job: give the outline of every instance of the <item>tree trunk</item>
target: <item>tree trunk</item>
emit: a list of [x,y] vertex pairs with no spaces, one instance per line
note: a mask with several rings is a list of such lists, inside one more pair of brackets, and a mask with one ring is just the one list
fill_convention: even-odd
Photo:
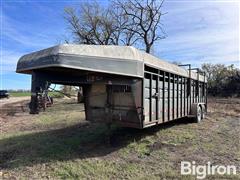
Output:
[[150,55],[151,46],[150,45],[146,45],[146,50],[145,48],[146,53],[149,53]]

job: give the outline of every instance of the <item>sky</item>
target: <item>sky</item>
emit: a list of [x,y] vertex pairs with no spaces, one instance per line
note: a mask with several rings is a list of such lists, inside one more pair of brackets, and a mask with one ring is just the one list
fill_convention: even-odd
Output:
[[[162,20],[167,36],[164,40],[156,42],[153,48],[153,54],[159,58],[172,62],[190,63],[196,67],[200,67],[202,63],[220,63],[228,65],[233,64],[239,68],[240,66],[240,41],[239,37],[240,23],[240,0],[170,0],[165,0],[163,8],[163,12],[168,12],[163,16]],[[0,89],[25,89],[27,90],[31,88],[31,75],[19,74],[15,72],[18,59],[23,55],[28,53],[50,47],[64,42],[64,40],[72,37],[64,18],[64,7],[79,7],[83,1],[73,0],[57,0],[53,1],[41,0],[1,0],[1,12],[0,16],[1,30],[0,39],[1,37],[1,69],[0,73],[1,77]],[[102,1],[99,3],[106,5],[107,1]]]

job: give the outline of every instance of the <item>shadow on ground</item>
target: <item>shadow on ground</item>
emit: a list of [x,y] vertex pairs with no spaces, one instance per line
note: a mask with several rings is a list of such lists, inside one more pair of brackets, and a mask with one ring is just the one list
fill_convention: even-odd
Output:
[[62,161],[79,158],[83,159],[91,157],[99,157],[104,156],[121,148],[126,146],[133,141],[138,141],[145,137],[145,136],[152,135],[158,131],[178,125],[192,122],[187,119],[180,119],[168,123],[141,130],[128,128],[113,127],[111,130],[111,135],[109,136],[107,127],[102,124],[80,124],[60,129],[21,135],[17,135],[0,140],[0,168],[5,169],[10,169],[23,166],[31,166],[35,164],[44,163],[59,160],[57,161]]

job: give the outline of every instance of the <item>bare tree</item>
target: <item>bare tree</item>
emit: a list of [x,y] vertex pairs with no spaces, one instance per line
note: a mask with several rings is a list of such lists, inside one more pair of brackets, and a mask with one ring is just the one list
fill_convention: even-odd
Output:
[[81,5],[80,11],[79,15],[73,8],[65,8],[65,18],[69,25],[74,36],[75,42],[80,43],[86,44],[115,45],[135,45],[135,46],[139,43],[144,43],[146,52],[150,53],[152,47],[155,42],[166,37],[165,33],[160,22],[161,18],[164,14],[161,9],[163,4],[163,0],[145,0],[140,2],[136,0],[113,0],[108,7],[104,7],[100,6],[97,2],[93,3],[85,3]]
[[131,19],[125,27],[128,31],[138,35],[145,45],[145,51],[150,54],[151,48],[153,45],[157,40],[163,39],[167,36],[163,29],[161,21],[161,18],[165,13],[162,12],[162,7],[164,0],[146,0],[139,2],[141,1],[135,0],[115,0],[115,5],[119,8],[123,10],[123,15],[124,15],[128,16],[130,20]]
[[74,40],[79,43],[88,44],[98,44],[102,45],[113,44],[115,43],[112,38],[113,34],[115,31],[114,21],[111,16],[111,12],[107,8],[105,9],[98,4],[96,3],[85,3],[81,6],[79,15],[73,8],[65,8],[65,18],[68,23],[69,23],[70,27],[71,30],[74,36]]
[[114,22],[116,27],[113,29],[115,29],[114,36],[115,34],[114,39],[118,42],[114,44],[120,45],[118,44],[120,44],[128,46],[134,45],[140,38],[137,35],[136,37],[135,28],[137,27],[133,27],[131,28],[135,30],[133,31],[134,30],[129,31],[129,25],[132,21],[131,17],[127,16],[124,12],[123,9],[119,8],[113,3],[111,6],[114,7],[111,11]]
[[67,22],[70,26],[70,30],[72,31],[74,38],[75,42],[79,43],[88,44],[94,44],[107,45],[111,44],[116,45],[133,45],[139,38],[135,36],[135,31],[130,31],[126,28],[127,24],[131,21],[130,17],[124,14],[122,9],[113,8],[113,3],[108,7],[103,8],[96,2],[92,3],[85,3],[81,5],[79,14],[77,14],[76,10],[72,8],[65,8],[65,18]]

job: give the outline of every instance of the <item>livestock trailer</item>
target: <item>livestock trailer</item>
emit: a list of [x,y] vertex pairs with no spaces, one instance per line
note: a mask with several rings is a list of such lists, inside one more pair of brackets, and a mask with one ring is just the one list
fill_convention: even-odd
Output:
[[197,122],[204,118],[207,108],[206,80],[205,75],[197,69],[192,69],[190,64],[186,68],[164,61],[144,52],[129,46],[78,45],[67,44],[63,44],[28,54],[21,57],[18,62],[16,71],[19,73],[32,74],[31,94],[30,113],[34,114],[39,112],[38,98],[38,94],[47,89],[51,83],[77,86],[81,86],[83,90],[85,113],[86,120],[97,122],[113,122],[126,127],[143,128],[166,122],[184,117],[194,117]]

